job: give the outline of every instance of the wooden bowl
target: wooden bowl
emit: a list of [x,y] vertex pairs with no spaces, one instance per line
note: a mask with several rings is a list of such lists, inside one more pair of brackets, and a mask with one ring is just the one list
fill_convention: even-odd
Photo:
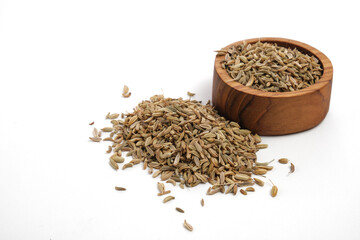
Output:
[[[257,41],[275,43],[279,46],[296,48],[303,53],[317,57],[320,61],[323,69],[323,74],[317,82],[309,87],[301,90],[290,92],[265,92],[247,87],[235,81],[228,82],[231,78],[226,71],[221,67],[221,63],[226,56],[216,56],[213,80],[212,100],[213,104],[220,114],[230,120],[238,122],[243,127],[261,135],[281,135],[299,132],[310,129],[318,125],[325,117],[329,109],[333,72],[333,68],[329,59],[320,51],[306,44],[294,40],[279,38],[257,38],[244,40],[249,43],[256,43]],[[228,45],[225,49],[243,42],[241,41]]]

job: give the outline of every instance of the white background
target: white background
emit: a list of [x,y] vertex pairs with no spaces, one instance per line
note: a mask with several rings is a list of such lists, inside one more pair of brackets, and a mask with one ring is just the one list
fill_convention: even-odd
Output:
[[[0,239],[8,240],[15,239],[203,239],[360,239],[360,182],[358,177],[360,166],[359,141],[359,51],[358,25],[360,18],[354,1],[108,1],[72,0],[50,1],[22,1],[0,0]],[[88,141],[92,128],[88,123],[95,121],[95,127],[100,128],[108,125],[105,116],[108,112],[130,111],[138,102],[155,94],[164,94],[169,97],[186,97],[186,91],[195,91],[197,99],[205,102],[211,98],[214,51],[236,41],[256,37],[282,37],[298,40],[317,48],[329,57],[334,66],[333,87],[330,110],[326,118],[318,127],[302,133],[277,137],[264,137],[263,142],[269,144],[269,148],[258,153],[259,162],[286,157],[296,164],[296,173],[288,175],[288,166],[277,164],[268,175],[280,189],[277,198],[270,198],[270,183],[247,195],[205,195],[208,185],[182,190],[178,187],[166,186],[177,199],[164,205],[157,195],[156,181],[140,165],[131,169],[115,171],[108,166],[107,143],[95,143]],[[132,95],[129,99],[121,98],[123,84],[129,85]],[[184,218],[195,227],[193,232],[186,231],[182,225]],[[126,193],[114,191],[114,185],[127,187]],[[184,215],[175,211],[175,207],[184,208]],[[205,207],[200,206],[201,197],[205,199]]]

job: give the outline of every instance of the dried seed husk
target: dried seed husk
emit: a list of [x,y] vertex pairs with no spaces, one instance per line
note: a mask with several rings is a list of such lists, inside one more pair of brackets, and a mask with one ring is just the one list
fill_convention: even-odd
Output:
[[273,169],[273,166],[257,166],[253,168],[255,170],[260,169],[264,169],[268,171]]
[[256,190],[252,187],[248,187],[244,190],[246,191],[249,192],[253,192]]
[[277,161],[282,164],[287,164],[289,162],[287,158],[282,158]]
[[112,151],[112,147],[110,146],[108,146],[108,151],[107,149],[106,153],[111,153]]
[[132,125],[134,123],[138,120],[138,116],[136,115],[135,115],[129,119],[128,125]]
[[152,137],[150,136],[148,137],[147,137],[144,144],[145,144],[145,147],[150,145],[152,142]]
[[201,202],[201,206],[204,206],[204,199],[201,199],[200,204]]
[[121,153],[121,150],[120,150],[122,146],[119,144],[118,144],[114,147],[113,151],[116,152],[120,151]]
[[112,132],[113,130],[113,128],[111,127],[104,127],[106,128],[102,128],[101,131],[106,132]]
[[95,122],[91,122],[90,124],[89,122],[89,125],[93,125],[94,123]]
[[172,192],[169,190],[167,190],[163,192],[157,194],[158,196],[162,196],[170,193]]
[[122,96],[126,98],[131,96],[131,92],[130,94],[129,89],[127,85],[124,85],[123,89]]
[[268,162],[261,162],[263,163],[257,162],[255,163],[257,167],[258,166],[269,166],[267,165],[274,161],[274,159]]
[[257,147],[259,149],[264,149],[268,148],[268,144],[258,144]]
[[253,170],[253,174],[258,175],[263,175],[267,173],[267,170],[265,169],[255,169],[257,170]]
[[121,147],[120,150],[125,151],[130,151],[133,149],[129,147]]
[[100,142],[102,139],[103,138],[97,137],[90,137],[88,138],[94,142]]
[[114,142],[114,141],[111,137],[107,137],[102,140],[104,141],[110,141]]
[[165,173],[162,172],[161,176],[161,180],[164,181],[168,180],[174,173],[170,171]]
[[254,178],[255,183],[260,186],[263,187],[264,186],[264,182],[261,180],[257,178]]
[[[119,121],[117,120],[112,120],[110,121],[114,126],[115,127],[117,125],[119,125]],[[109,115],[111,114],[107,115],[107,118]]]
[[290,165],[290,172],[288,173],[293,173],[295,170],[295,166],[292,162]]
[[100,137],[99,134],[99,130],[98,132],[97,128],[93,128],[93,133],[92,131],[93,135],[94,138]]
[[187,94],[190,98],[191,97],[195,96],[195,93],[192,93],[188,91]]
[[229,185],[229,186],[225,192],[225,194],[227,194],[233,191],[233,189],[235,185],[236,184],[233,184]]
[[125,94],[129,92],[129,89],[127,85],[124,85],[123,90],[123,94]]
[[223,189],[219,188],[213,189],[209,188],[207,192],[207,195],[213,195],[219,192],[221,192],[219,191]]
[[131,163],[133,163],[131,164],[136,165],[140,163],[141,162],[143,161],[140,159],[134,159],[129,162]]
[[277,195],[278,191],[278,190],[277,186],[273,185],[271,191],[271,196],[274,197]]
[[117,163],[123,163],[125,161],[124,157],[120,157],[116,154],[115,154],[110,157],[110,158]]
[[240,183],[236,184],[238,185],[238,187],[253,186],[254,184],[255,183],[249,181],[247,182]]
[[126,94],[123,94],[124,97],[127,98],[131,96],[131,92],[130,92]]
[[190,231],[193,231],[193,226],[189,224],[186,220],[184,220],[184,224],[183,224],[186,229]]
[[120,169],[119,168],[118,164],[112,159],[110,158],[109,164],[113,167],[111,168],[114,168],[116,170]]
[[166,203],[176,198],[173,196],[168,196],[163,199],[163,203]]
[[119,117],[119,114],[115,113],[111,114],[108,114],[106,118],[109,119],[115,119]]
[[157,171],[153,173],[152,177],[155,178],[161,174],[161,171]]
[[170,183],[174,186],[176,186],[176,182],[172,179],[168,179],[166,182],[166,183]]
[[245,181],[251,179],[251,177],[245,174],[239,174],[241,173],[237,174],[234,176],[236,178],[234,179],[241,180]]
[[238,191],[238,186],[236,183],[233,188],[233,195],[236,195]]
[[163,183],[159,182],[158,181],[157,185],[159,192],[162,193],[165,191],[165,185]]
[[224,184],[225,180],[225,177],[224,172],[220,172],[220,184]]
[[115,186],[115,190],[120,191],[126,191],[126,188],[122,187]]
[[222,55],[226,55],[228,53],[227,50],[216,50],[213,52],[217,52],[218,53],[216,54],[221,56]]
[[247,192],[245,190],[241,189],[240,188],[240,193],[244,194],[242,195],[247,195]]
[[175,210],[181,213],[183,213],[186,212],[182,209],[178,207],[174,208],[177,209]]
[[256,143],[260,143],[262,141],[261,137],[257,134],[255,134],[254,137]]
[[246,85],[247,87],[251,86],[254,82],[255,78],[254,75],[251,75],[249,80]]
[[123,165],[122,170],[125,170],[127,168],[133,167],[133,164],[131,163],[127,163]]

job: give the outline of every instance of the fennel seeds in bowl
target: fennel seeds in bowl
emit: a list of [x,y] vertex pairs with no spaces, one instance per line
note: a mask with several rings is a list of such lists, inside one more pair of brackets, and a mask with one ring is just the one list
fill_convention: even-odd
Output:
[[235,46],[230,47],[229,49],[216,51],[220,55],[225,55],[225,59],[222,63],[222,68],[226,69],[227,73],[231,76],[232,81],[237,81],[243,85],[256,89],[269,92],[284,92],[300,90],[310,86],[320,79],[323,71],[320,62],[316,57],[305,54],[296,49],[287,48],[279,46],[275,43],[259,42],[252,44],[244,42]]

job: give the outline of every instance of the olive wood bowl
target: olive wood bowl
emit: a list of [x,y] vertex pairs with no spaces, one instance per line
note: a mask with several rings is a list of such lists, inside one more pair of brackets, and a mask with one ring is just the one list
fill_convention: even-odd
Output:
[[[213,104],[220,114],[228,119],[239,123],[242,127],[264,136],[269,135],[284,135],[304,131],[312,128],[318,125],[325,117],[329,109],[333,72],[333,68],[330,60],[320,51],[306,44],[293,40],[281,38],[255,38],[244,40],[249,43],[255,43],[260,40],[262,42],[275,43],[279,46],[296,48],[304,54],[313,55],[318,58],[323,69],[323,73],[320,79],[314,84],[304,89],[291,92],[267,92],[250,88],[243,85],[236,81],[228,81],[232,79],[225,70],[221,67],[221,63],[225,58],[225,56],[217,55],[215,61],[215,66],[213,80],[212,100]],[[244,41],[240,41],[229,45],[223,49],[227,49],[234,45],[238,45]]]

